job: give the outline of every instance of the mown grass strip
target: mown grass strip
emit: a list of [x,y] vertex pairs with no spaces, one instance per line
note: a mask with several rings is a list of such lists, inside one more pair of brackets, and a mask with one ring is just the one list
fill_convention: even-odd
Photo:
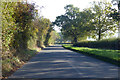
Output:
[[89,56],[102,60],[106,62],[108,62],[114,64],[118,66],[120,66],[120,50],[115,50],[101,49],[94,48],[80,47],[74,47],[70,45],[63,45],[64,48],[72,50],[83,54]]

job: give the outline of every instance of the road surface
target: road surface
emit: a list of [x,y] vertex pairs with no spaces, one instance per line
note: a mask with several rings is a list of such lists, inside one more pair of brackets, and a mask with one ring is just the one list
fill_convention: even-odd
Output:
[[78,53],[65,49],[59,45],[55,45],[57,46],[53,46],[47,47],[43,50],[41,51],[27,63],[21,68],[18,70],[11,76],[8,78],[118,78],[118,67],[109,63],[104,62],[100,60],[89,57],[82,54]]

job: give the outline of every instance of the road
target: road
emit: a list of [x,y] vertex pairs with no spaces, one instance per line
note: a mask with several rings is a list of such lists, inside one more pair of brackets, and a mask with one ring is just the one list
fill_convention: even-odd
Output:
[[118,67],[109,63],[104,62],[100,60],[89,57],[82,54],[78,53],[65,49],[59,45],[55,45],[57,46],[53,46],[47,47],[43,50],[41,51],[27,63],[21,68],[18,70],[11,76],[8,78],[118,78]]

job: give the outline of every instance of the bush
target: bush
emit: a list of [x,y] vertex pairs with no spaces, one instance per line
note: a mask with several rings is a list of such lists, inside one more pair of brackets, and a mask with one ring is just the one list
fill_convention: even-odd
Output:
[[[0,38],[2,38],[2,54],[1,53],[2,59],[2,72],[3,77],[7,77],[13,73],[17,69],[26,62],[32,57],[39,51],[41,50],[40,48],[43,48],[44,48],[44,43],[45,39],[49,39],[45,42],[47,42],[47,44],[51,36],[49,38],[45,36],[47,34],[51,24],[50,20],[42,17],[40,17],[37,15],[39,10],[35,9],[35,4],[31,4],[22,2],[4,2],[1,4],[2,12],[2,17],[1,15],[2,21],[2,37],[1,36]],[[50,34],[52,30],[48,33]],[[40,46],[40,47],[39,49],[38,47]]]
[[111,49],[119,50],[119,39],[105,39],[107,40],[95,41],[86,41],[73,44],[73,46],[80,47],[85,47],[94,48],[98,48]]

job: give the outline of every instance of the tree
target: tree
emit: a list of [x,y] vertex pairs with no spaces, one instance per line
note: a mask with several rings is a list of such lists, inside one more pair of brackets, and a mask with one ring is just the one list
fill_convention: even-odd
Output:
[[19,51],[21,50],[19,49],[27,49],[27,45],[28,47],[27,43],[31,36],[30,37],[31,31],[30,33],[31,29],[30,24],[34,18],[35,13],[36,15],[36,10],[34,6],[34,4],[30,4],[26,3],[17,2],[17,4],[14,9],[14,13],[13,16],[15,19],[15,23],[17,24],[16,33],[14,33],[14,41],[11,43],[15,45],[12,46],[15,48]]
[[37,38],[37,43],[38,47],[39,47],[43,48],[44,46],[44,40],[46,43],[45,39],[46,40],[47,33],[49,33],[51,31],[50,26],[51,23],[49,19],[41,17],[42,18],[37,18],[34,22],[35,27],[36,25],[37,34],[36,32]]
[[45,46],[49,46],[51,42],[49,41],[52,39],[50,39],[52,35],[51,34],[52,30],[53,32],[53,28],[51,24],[46,35],[45,41],[44,42]]
[[113,19],[109,18],[108,15],[109,14],[113,11],[110,10],[111,6],[111,4],[106,2],[93,2],[93,5],[92,10],[94,14],[94,17],[91,21],[92,27],[93,25],[93,30],[91,35],[93,36],[91,37],[98,39],[96,40],[101,40],[105,35],[106,37],[106,32],[109,31],[110,31],[110,34],[113,34],[116,30],[115,25],[113,25],[114,23]]
[[94,15],[91,10],[90,8],[88,8],[84,9],[81,13],[80,11],[78,18],[77,16],[76,22],[77,24],[75,25],[79,27],[78,28],[77,30],[79,34],[78,37],[79,41],[84,40],[86,40],[88,38],[86,37],[90,35],[90,32],[92,29],[93,28],[90,24],[91,19],[95,16]]
[[[109,15],[112,16],[114,20],[118,22],[118,32],[120,32],[120,21],[119,23],[120,19],[120,15],[119,17],[120,13],[120,0],[112,0],[113,5],[117,5],[118,7],[118,12],[116,9],[112,9],[114,12]],[[120,35],[119,37],[120,33],[118,33],[118,37],[120,38]],[[114,3],[115,2],[117,3]]]
[[119,17],[120,13],[120,0],[112,0],[111,3],[112,1],[113,5],[117,5],[118,7],[118,12],[116,9],[112,9],[114,12],[110,14],[110,16],[114,17],[112,18],[118,21],[120,21],[120,15]]
[[62,27],[61,32],[62,30],[63,38],[67,40],[68,38],[68,40],[72,40],[73,43],[77,43],[78,42],[78,38],[82,40],[83,39],[87,39],[85,38],[88,34],[88,33],[90,26],[88,26],[88,24],[90,20],[91,19],[93,14],[90,12],[93,12],[89,9],[85,9],[85,10],[81,12],[80,13],[79,8],[75,7],[72,5],[67,5],[65,8],[66,12],[65,14],[57,17],[55,21],[55,24],[60,27]]
[[63,15],[57,17],[55,23],[56,21],[56,25],[60,27],[62,27],[62,29],[61,30],[64,37],[65,39],[65,37],[69,38],[73,38],[73,42],[77,42],[77,35],[76,28],[73,23],[74,23],[75,19],[76,19],[78,14],[79,14],[79,8],[75,7],[72,5],[68,5],[63,8],[66,10],[66,13]]

